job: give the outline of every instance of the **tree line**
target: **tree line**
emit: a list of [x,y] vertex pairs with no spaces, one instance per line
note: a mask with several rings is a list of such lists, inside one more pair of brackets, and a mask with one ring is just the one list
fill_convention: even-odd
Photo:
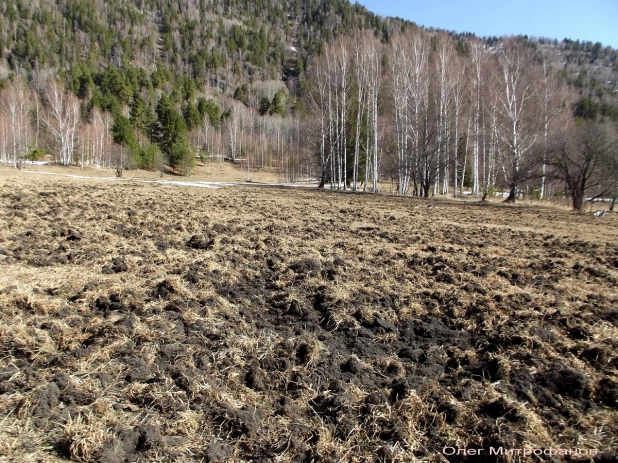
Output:
[[429,34],[417,32],[396,34],[387,45],[366,33],[338,39],[328,46],[322,56],[315,60],[308,74],[307,100],[312,114],[313,147],[320,161],[322,185],[329,181],[331,188],[378,191],[380,181],[391,180],[393,192],[426,197],[433,195],[462,195],[467,187],[471,194],[483,198],[500,190],[509,203],[526,194],[542,199],[571,196],[574,209],[582,209],[586,195],[616,199],[617,157],[615,123],[597,113],[582,113],[582,100],[559,72],[535,54],[529,42],[521,38],[506,39],[491,47],[480,41],[471,41],[465,53],[445,34]]
[[515,37],[490,48],[482,42],[471,42],[465,54],[446,34],[429,35],[420,31],[397,34],[386,44],[367,31],[333,41],[313,62],[303,82],[301,99],[294,99],[282,83],[257,83],[238,87],[232,98],[217,94],[207,98],[190,78],[173,78],[163,67],[150,74],[128,66],[121,72],[113,66],[96,73],[83,64],[61,75],[41,71],[29,82],[15,75],[1,91],[0,159],[18,166],[25,160],[37,160],[47,151],[58,164],[115,168],[119,176],[127,167],[160,170],[167,166],[176,173],[190,174],[198,159],[227,159],[244,164],[249,179],[254,168],[277,167],[287,182],[304,177],[319,177],[321,187],[377,192],[390,182],[392,192],[419,196],[471,194],[483,198],[501,191],[510,202],[526,193],[542,200],[570,195],[574,209],[581,209],[587,196],[618,197],[615,126],[611,119],[585,109],[590,105],[570,88],[558,72],[536,56],[526,41]]
[[298,114],[284,117],[288,97],[283,84],[262,85],[255,91],[262,102],[268,101],[267,110],[261,112],[234,99],[220,95],[208,97],[192,94],[178,100],[162,91],[151,101],[147,92],[138,92],[128,99],[129,104],[121,104],[118,95],[111,96],[113,103],[107,107],[92,103],[97,98],[79,99],[63,81],[52,75],[42,75],[30,82],[15,76],[0,91],[0,161],[19,167],[26,161],[41,161],[46,159],[46,154],[57,164],[86,166],[115,169],[119,177],[125,169],[137,168],[155,170],[170,169],[177,174],[188,175],[193,171],[197,161],[225,160],[242,163],[250,180],[252,170],[264,167],[279,168],[283,179],[294,181],[302,174],[308,176],[312,167],[311,160],[300,160],[301,156],[310,156],[301,148],[300,121]]

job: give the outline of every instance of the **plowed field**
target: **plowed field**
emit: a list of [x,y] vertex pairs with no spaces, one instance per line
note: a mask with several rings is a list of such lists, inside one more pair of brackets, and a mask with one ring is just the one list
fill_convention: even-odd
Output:
[[[122,461],[291,462],[519,461],[518,449],[580,449],[599,453],[595,461],[616,461],[618,436],[618,216],[598,218],[550,207],[459,202],[275,188],[234,187],[213,190],[165,185],[80,180],[15,173],[0,182],[0,461]],[[590,461],[589,455],[557,455],[553,461]]]

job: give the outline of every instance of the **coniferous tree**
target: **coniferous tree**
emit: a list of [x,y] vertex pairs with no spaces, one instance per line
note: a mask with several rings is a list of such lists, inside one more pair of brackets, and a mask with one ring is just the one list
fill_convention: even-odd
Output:
[[284,90],[279,90],[274,96],[269,108],[269,113],[272,115],[277,114],[275,115],[285,116],[286,114],[285,106],[286,95]]
[[192,167],[190,160],[194,156],[188,143],[187,132],[187,126],[183,118],[173,107],[169,99],[166,95],[162,95],[157,107],[157,115],[158,119],[157,130],[157,141],[170,166],[174,170],[180,167],[180,172],[184,174],[189,173]]
[[211,126],[216,127],[220,126],[221,114],[221,109],[212,99],[199,98],[197,108],[199,112],[202,119],[208,118]]
[[267,114],[268,114],[271,104],[271,103],[267,96],[263,96],[260,100],[259,104],[258,109],[259,114],[263,116]]
[[183,116],[185,120],[188,129],[191,130],[198,127],[201,123],[202,117],[197,107],[191,102],[187,102],[183,107],[182,112],[183,110]]
[[114,142],[127,148],[134,156],[137,152],[139,147],[133,126],[131,124],[130,120],[122,115],[117,115],[114,120],[114,124],[112,128],[112,131]]

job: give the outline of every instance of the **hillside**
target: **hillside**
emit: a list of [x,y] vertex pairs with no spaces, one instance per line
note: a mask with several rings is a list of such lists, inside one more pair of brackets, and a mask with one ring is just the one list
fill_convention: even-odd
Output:
[[[563,77],[584,96],[593,99],[598,99],[602,102],[609,101],[616,103],[615,96],[618,85],[618,51],[610,46],[605,46],[599,42],[562,40],[540,37],[526,37],[525,37],[535,49],[540,59],[544,57],[550,65],[561,72]],[[482,38],[488,47],[494,47],[500,43],[502,39],[494,36]],[[453,34],[459,40],[472,37],[470,35],[464,36]]]
[[327,41],[343,32],[368,27],[380,33],[384,22],[361,6],[338,0],[257,1],[253,2],[218,0],[196,2],[191,0],[173,1],[160,0],[106,1],[65,0],[59,1],[9,0],[0,5],[0,55],[4,77],[9,71],[30,73],[49,68],[67,71],[81,65],[93,72],[102,71],[109,66],[141,69],[150,74],[162,66],[175,77],[182,75],[194,80],[198,86],[208,85],[231,95],[241,83],[271,80],[283,80],[297,76],[303,62],[320,51]]
[[[105,1],[65,0],[6,0],[0,7],[0,79],[12,72],[32,74],[43,69],[70,70],[80,65],[99,72],[110,66],[141,69],[150,74],[162,65],[175,77],[181,75],[194,79],[198,87],[208,85],[232,96],[238,85],[260,81],[294,79],[302,73],[310,59],[320,53],[328,41],[342,34],[349,34],[362,29],[372,30],[379,39],[387,41],[394,32],[413,24],[399,19],[382,18],[347,0],[301,0],[289,1],[265,0],[253,2],[218,0],[173,2],[162,0]],[[599,43],[563,41],[542,38],[532,40],[543,54],[549,57],[586,96],[597,98],[618,88],[618,52]],[[451,34],[455,40],[464,43],[477,38],[470,34]],[[500,41],[499,37],[486,37],[485,42],[490,47]],[[429,29],[430,34],[440,30]],[[297,82],[290,86],[297,89]]]

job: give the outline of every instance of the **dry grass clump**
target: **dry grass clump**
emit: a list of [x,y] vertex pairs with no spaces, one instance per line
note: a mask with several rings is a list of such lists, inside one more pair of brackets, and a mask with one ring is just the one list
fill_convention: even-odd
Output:
[[86,462],[93,461],[107,439],[111,437],[110,429],[106,429],[105,422],[100,416],[95,416],[90,413],[85,414],[80,414],[74,419],[70,416],[65,424],[62,425],[65,439],[71,459],[75,461]]
[[474,204],[312,191],[241,188],[209,190],[124,182],[118,184],[22,176],[18,172],[0,185],[0,459],[19,461],[179,461],[376,462],[445,461],[442,448],[590,448],[616,459],[618,396],[618,290],[618,247],[615,243],[617,218],[611,214],[601,220],[552,208]]

